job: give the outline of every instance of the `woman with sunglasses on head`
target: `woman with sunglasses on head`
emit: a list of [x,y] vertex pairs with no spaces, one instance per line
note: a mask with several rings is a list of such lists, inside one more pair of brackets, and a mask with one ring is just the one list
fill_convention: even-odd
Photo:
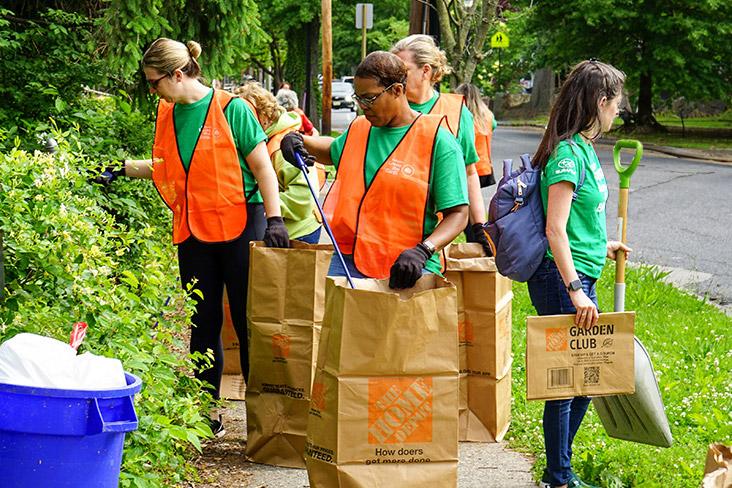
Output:
[[442,115],[446,116],[449,130],[458,140],[465,160],[470,210],[469,215],[470,225],[466,227],[465,231],[468,242],[477,242],[481,244],[487,257],[493,254],[483,229],[486,219],[486,209],[481,190],[480,181],[476,166],[480,159],[476,151],[473,116],[466,106],[464,96],[456,94],[439,92],[433,87],[453,70],[448,64],[445,53],[437,47],[432,37],[421,34],[416,34],[400,40],[390,50],[407,64],[408,72],[406,92],[410,107],[420,113]]
[[[396,289],[411,288],[423,273],[440,273],[440,262],[436,252],[451,242],[466,227],[468,211],[464,164],[461,151],[455,139],[443,125],[444,116],[423,115],[410,108],[406,97],[407,67],[397,56],[383,51],[370,53],[357,68],[354,79],[354,98],[365,114],[356,118],[339,138],[303,136],[296,132],[286,135],[281,145],[284,158],[296,165],[296,152],[306,160],[336,165],[336,178],[324,202],[325,212],[352,277],[388,279],[391,287]],[[338,259],[332,259],[330,276],[343,276],[345,272]],[[442,212],[444,218],[438,223],[437,212]]]
[[[264,239],[267,246],[289,247],[289,237],[280,212],[277,178],[267,153],[266,136],[252,111],[243,100],[223,91],[211,89],[200,81],[201,70],[197,59],[201,53],[201,46],[193,40],[186,44],[161,37],[153,42],[143,56],[142,67],[151,91],[159,96],[152,160],[127,160],[119,174],[139,178],[151,178],[165,203],[173,211],[173,243],[177,245],[181,283],[184,289],[194,280],[203,297],[193,294],[196,304],[190,343],[191,352],[215,352],[212,368],[196,372],[196,377],[211,385],[213,396],[218,399],[223,363],[223,354],[220,336],[223,319],[222,301],[224,285],[227,291],[233,323],[240,342],[240,359],[245,378],[248,374],[246,311],[249,241]],[[219,435],[223,433],[220,416],[212,421],[212,430]]]
[[[574,314],[576,326],[589,327],[598,321],[598,307],[595,284],[601,273],[607,258],[614,259],[617,251],[631,252],[628,247],[618,241],[607,241],[605,204],[608,197],[607,184],[593,143],[601,134],[610,130],[617,114],[625,75],[612,66],[596,61],[586,61],[576,65],[564,83],[551,111],[547,128],[533,161],[534,165],[542,167],[541,192],[546,218],[546,232],[549,243],[549,250],[538,270],[527,282],[532,303],[539,315]],[[547,464],[541,481],[548,487],[592,487],[579,479],[571,467],[572,444],[590,402],[589,397],[575,397],[570,399],[545,401],[543,425]]]

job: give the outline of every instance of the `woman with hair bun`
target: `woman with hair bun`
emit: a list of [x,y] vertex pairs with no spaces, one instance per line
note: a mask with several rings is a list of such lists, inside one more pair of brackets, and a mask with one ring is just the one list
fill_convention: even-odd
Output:
[[458,94],[444,93],[435,90],[434,86],[452,72],[444,52],[438,48],[432,37],[421,34],[415,34],[400,40],[390,50],[404,61],[408,69],[406,92],[410,107],[420,113],[446,116],[449,130],[457,139],[462,150],[466,169],[469,200],[469,224],[465,230],[469,242],[477,242],[481,244],[486,255],[493,256],[492,251],[483,229],[486,219],[486,210],[476,165],[480,158],[476,152],[473,116],[466,106],[464,97]]
[[[214,397],[218,399],[223,363],[223,354],[220,336],[223,319],[222,301],[225,284],[234,326],[240,342],[240,358],[244,378],[248,376],[248,354],[246,324],[246,312],[249,242],[263,239],[268,246],[289,247],[289,237],[280,212],[277,178],[267,153],[266,136],[252,111],[242,99],[223,91],[211,89],[200,81],[201,70],[198,60],[202,47],[195,41],[184,43],[161,37],[152,43],[143,56],[142,67],[151,92],[159,96],[152,160],[126,160],[123,169],[113,174],[141,178],[151,178],[163,200],[173,213],[173,243],[177,246],[181,283],[185,290],[193,280],[203,296],[191,295],[196,302],[190,344],[190,352],[214,351],[213,367],[195,373],[196,377],[209,384]],[[220,415],[211,422],[212,431],[218,436],[224,433]]]

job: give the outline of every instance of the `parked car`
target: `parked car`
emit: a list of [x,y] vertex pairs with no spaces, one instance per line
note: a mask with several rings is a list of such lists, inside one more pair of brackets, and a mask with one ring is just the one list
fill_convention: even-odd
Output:
[[353,85],[349,83],[341,81],[334,81],[332,84],[332,108],[336,109],[339,108],[348,108],[352,111],[356,111],[355,103],[352,97],[354,93]]
[[348,83],[352,84],[353,86],[353,82],[354,76],[342,76],[341,81]]

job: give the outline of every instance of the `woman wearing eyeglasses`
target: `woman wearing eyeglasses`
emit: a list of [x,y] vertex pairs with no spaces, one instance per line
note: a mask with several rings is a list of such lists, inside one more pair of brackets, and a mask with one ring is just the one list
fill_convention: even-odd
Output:
[[[370,53],[357,68],[354,79],[354,99],[365,113],[353,121],[347,131],[337,138],[303,136],[295,132],[286,135],[281,145],[283,157],[294,164],[296,152],[308,160],[337,166],[336,179],[326,198],[324,209],[351,274],[358,278],[389,278],[391,287],[396,289],[411,288],[423,273],[440,273],[440,262],[436,252],[448,244],[460,233],[467,223],[468,204],[463,157],[456,140],[443,125],[444,116],[424,115],[410,108],[406,97],[407,67],[397,56],[383,51]],[[329,275],[336,276],[345,274],[338,260],[333,259]],[[438,223],[437,212],[442,212],[444,218]]]
[[[241,346],[240,359],[245,378],[248,374],[248,353],[245,315],[246,311],[249,241],[263,239],[268,246],[289,247],[288,233],[281,217],[277,178],[267,153],[266,136],[252,111],[243,100],[223,91],[212,89],[200,82],[201,70],[197,59],[201,53],[201,46],[193,40],[186,44],[161,37],[153,42],[142,58],[143,70],[151,91],[159,96],[152,160],[126,161],[120,174],[140,178],[151,178],[165,203],[173,211],[173,243],[177,245],[181,283],[184,288],[194,280],[203,297],[191,295],[196,302],[190,345],[191,352],[214,351],[214,362],[211,368],[196,373],[197,377],[211,385],[214,397],[218,398],[223,362],[223,353],[219,337],[223,319],[222,304],[223,289],[226,285],[233,321]],[[215,434],[223,434],[219,417],[211,423]]]
[[476,164],[480,159],[475,146],[474,121],[462,95],[440,92],[434,89],[434,85],[440,82],[444,77],[452,72],[444,52],[437,47],[432,37],[420,34],[416,34],[400,40],[390,50],[404,61],[408,69],[406,88],[407,96],[411,108],[421,113],[442,115],[446,116],[450,132],[457,138],[464,156],[470,208],[469,219],[471,225],[466,228],[466,236],[469,242],[479,242],[482,246],[487,256],[493,255],[483,229],[487,217]]

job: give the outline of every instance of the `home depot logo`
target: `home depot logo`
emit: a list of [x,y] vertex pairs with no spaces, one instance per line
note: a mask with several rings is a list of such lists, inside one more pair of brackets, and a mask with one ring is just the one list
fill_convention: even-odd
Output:
[[311,397],[311,407],[320,411],[324,410],[326,405],[325,396],[326,391],[324,383],[320,382],[314,382],[312,386]]
[[289,357],[290,349],[290,336],[282,334],[276,334],[272,336],[272,350],[274,358],[280,358],[284,359]]
[[474,330],[472,322],[467,320],[463,320],[458,322],[459,343],[464,344],[471,345],[474,340]]
[[368,385],[368,444],[432,442],[433,406],[433,395],[432,378],[370,378]]
[[546,328],[545,331],[546,347],[546,351],[549,352],[566,351],[568,348],[568,332],[567,328]]

